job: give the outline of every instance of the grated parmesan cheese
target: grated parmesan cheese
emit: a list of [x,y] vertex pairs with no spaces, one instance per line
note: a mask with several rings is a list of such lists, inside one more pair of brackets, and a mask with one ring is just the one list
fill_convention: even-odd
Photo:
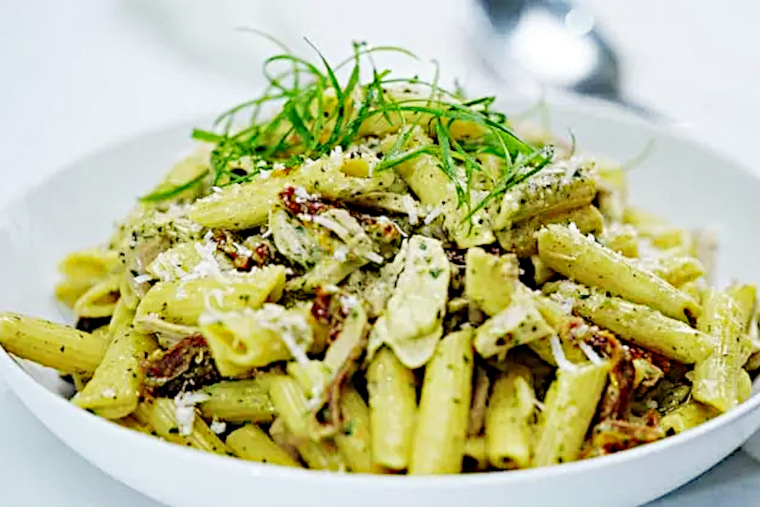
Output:
[[349,252],[349,251],[348,247],[344,246],[340,246],[340,247],[336,249],[332,257],[340,262],[344,262],[347,260],[347,256]]
[[378,264],[383,264],[385,259],[379,254],[375,252],[369,252],[363,255],[368,261]]
[[568,360],[564,353],[561,343],[557,335],[555,334],[550,337],[551,350],[559,369],[573,372],[578,370],[578,366]]
[[295,199],[296,203],[302,204],[308,201],[316,198],[317,197],[311,194],[302,186],[296,186],[294,191]]
[[432,224],[431,223],[443,213],[443,206],[439,205],[432,208],[425,218],[423,223],[426,225]]
[[403,200],[403,204],[409,218],[409,223],[412,225],[417,225],[419,221],[418,213],[415,201],[412,197],[408,195],[404,195],[402,199]]
[[188,436],[192,434],[193,426],[195,418],[195,405],[209,399],[209,395],[201,392],[181,392],[174,398],[175,410],[175,416],[177,420],[180,435],[184,436]]
[[215,419],[210,423],[210,428],[214,433],[218,435],[224,433],[226,430],[227,426],[225,422]]
[[101,391],[100,395],[106,398],[115,398],[116,396],[116,390],[113,388],[106,388],[102,390]]
[[256,319],[261,327],[271,330],[277,333],[296,361],[303,366],[308,367],[310,362],[304,350],[303,346],[309,344],[312,339],[312,329],[302,314],[288,312],[283,306],[269,303],[263,306],[259,311],[255,312]]
[[233,242],[232,244],[240,255],[248,257],[252,257],[253,255],[253,251],[243,245],[236,242]]
[[340,301],[343,311],[349,312],[360,304],[358,299],[354,296],[350,294],[345,294],[340,297]]
[[550,299],[557,303],[561,310],[567,315],[571,315],[574,309],[574,302],[572,298],[567,298],[562,296],[558,293],[554,293],[550,295]]
[[603,362],[600,356],[594,351],[592,347],[585,342],[582,341],[578,343],[580,348],[587,357],[593,364],[598,365]]
[[317,224],[333,232],[340,237],[345,237],[349,236],[349,232],[342,225],[336,221],[327,217],[319,215],[305,215],[309,217],[306,221],[312,221]]
[[140,284],[148,282],[152,280],[154,278],[150,275],[146,274],[142,274],[133,278],[133,279],[136,284]]

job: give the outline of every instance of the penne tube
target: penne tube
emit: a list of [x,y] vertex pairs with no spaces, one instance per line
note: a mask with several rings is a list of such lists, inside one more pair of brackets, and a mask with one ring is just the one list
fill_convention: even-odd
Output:
[[728,295],[732,297],[736,305],[738,305],[737,312],[737,316],[742,326],[744,332],[748,332],[754,316],[755,316],[757,295],[757,290],[755,285],[751,284],[735,284],[727,289]]
[[462,330],[447,335],[440,343],[432,360],[426,368],[422,391],[416,430],[415,431],[409,473],[415,475],[457,473],[461,471],[467,433],[469,408],[471,403],[472,380],[474,363],[471,330]]
[[249,424],[230,433],[226,440],[226,445],[235,456],[250,461],[293,467],[301,467],[301,465],[288,454],[285,450],[281,448],[260,428],[254,424]]
[[665,220],[657,215],[635,208],[626,208],[624,215],[624,223],[634,225],[641,236],[648,238],[654,247],[664,250],[678,248],[686,254],[694,256],[697,254],[695,238],[692,232],[676,227],[670,224]]
[[314,441],[295,437],[289,430],[283,420],[278,418],[272,424],[269,431],[272,438],[279,446],[288,452],[289,447],[294,449],[309,469],[320,470],[345,471],[347,468],[344,460],[334,443],[334,442],[326,440],[322,441]]
[[581,207],[555,213],[537,215],[510,228],[497,231],[496,235],[500,245],[508,252],[513,253],[519,257],[530,257],[538,252],[536,233],[544,226],[548,224],[558,224],[565,225],[574,224],[582,234],[597,234],[603,230],[603,217],[597,208],[591,205]]
[[183,434],[181,423],[178,419],[175,401],[167,398],[156,398],[143,400],[138,406],[134,413],[135,418],[143,425],[151,428],[160,437],[176,444],[195,448],[199,450],[220,454],[229,454],[226,446],[201,418],[194,415],[191,430],[188,434]]
[[354,177],[346,175],[328,156],[309,163],[294,171],[275,171],[267,178],[225,187],[221,191],[194,202],[189,218],[205,227],[238,230],[247,229],[266,223],[270,207],[277,201],[279,194],[286,185],[301,186],[308,192],[316,192],[329,199],[339,199],[353,197],[360,194],[381,191],[391,186],[395,178],[392,172],[386,171],[370,177]]
[[489,465],[486,449],[486,441],[484,436],[476,436],[474,437],[470,437],[466,439],[464,447],[464,454],[465,458],[469,458],[475,462],[475,469],[478,471],[484,471],[488,469]]
[[57,270],[69,280],[88,280],[91,284],[106,277],[110,274],[118,270],[120,265],[118,252],[114,250],[110,250],[98,248],[93,248],[69,253],[60,263]]
[[597,239],[606,247],[626,257],[635,258],[639,256],[639,246],[640,238],[637,231],[633,226],[626,224],[614,223],[604,229],[600,235],[597,235]]
[[347,467],[345,461],[333,442],[327,441],[319,442],[307,441],[298,445],[297,449],[303,460],[310,469],[317,470],[346,471]]
[[139,421],[133,416],[129,416],[124,418],[111,421],[122,427],[136,431],[147,435],[156,436],[156,433],[149,427],[143,424]]
[[609,330],[638,345],[685,364],[692,364],[705,358],[712,349],[712,341],[708,335],[682,322],[665,316],[659,312],[646,306],[633,303],[617,297],[608,296],[600,291],[586,288],[568,281],[548,284],[544,291],[556,292],[560,296],[572,301],[575,312],[601,327]]
[[344,458],[350,470],[354,472],[366,473],[380,472],[380,468],[373,464],[370,412],[367,405],[355,388],[349,386],[340,394],[339,405],[344,427],[334,438],[339,451]]
[[685,284],[693,281],[703,276],[705,271],[700,261],[694,257],[679,255],[668,255],[666,254],[649,262],[645,262],[642,266],[661,278],[674,287],[681,287]]
[[674,410],[665,415],[660,421],[660,428],[667,433],[679,433],[695,427],[719,415],[719,411],[709,406],[692,399],[684,403]]
[[156,316],[170,323],[185,326],[196,326],[201,315],[210,309],[225,312],[260,307],[265,301],[279,299],[285,280],[285,268],[281,266],[271,266],[249,273],[228,275],[226,279],[208,278],[183,281],[158,282],[146,293],[136,310],[135,325],[138,330],[152,332],[151,317]]
[[292,436],[300,441],[306,441],[310,440],[309,422],[310,410],[306,396],[296,380],[286,375],[275,375],[268,380],[269,386],[269,395],[276,412]]
[[725,412],[736,406],[741,400],[740,385],[742,367],[750,356],[751,346],[746,331],[746,323],[752,315],[732,296],[732,292],[741,297],[740,289],[730,289],[724,293],[712,288],[706,295],[703,314],[698,321],[698,329],[711,336],[714,343],[710,354],[704,359],[697,362],[694,369],[693,388],[692,394],[695,399],[720,411]]
[[533,279],[536,287],[540,287],[555,277],[556,273],[544,263],[538,255],[534,255],[530,257],[533,268]]
[[392,470],[403,470],[407,468],[411,454],[412,442],[417,415],[416,381],[413,373],[402,364],[389,348],[381,348],[370,363],[367,373],[369,399],[372,453],[374,463]]
[[627,180],[625,167],[606,161],[600,163],[597,161],[596,169],[599,176],[599,190],[597,198],[599,208],[606,220],[613,223],[622,222],[627,202]]
[[78,298],[73,308],[74,312],[80,317],[95,318],[110,317],[114,312],[120,295],[121,275],[112,275],[101,281],[96,283]]
[[286,309],[282,306],[273,304],[265,304],[261,309],[253,311],[223,313],[212,316],[200,327],[219,371],[224,377],[240,377],[248,375],[252,369],[269,365],[278,361],[288,360],[294,357],[303,361],[314,342],[313,331],[308,321],[305,308]]
[[554,225],[549,225],[538,233],[539,254],[544,262],[552,269],[583,284],[604,290],[634,303],[648,306],[672,318],[688,322],[699,316],[700,308],[690,296],[676,289],[657,276],[638,267],[629,260],[588,238],[572,228]]
[[108,333],[106,337],[110,342],[111,337],[115,335],[115,333],[124,328],[131,326],[135,315],[134,308],[130,308],[126,301],[124,299],[120,299],[117,305],[106,329]]
[[109,342],[99,336],[77,330],[71,327],[53,323],[42,319],[34,318],[8,312],[0,313],[0,343],[6,351],[17,356],[66,373],[91,376],[104,357]]
[[[423,205],[439,209],[439,215],[443,217],[444,226],[460,248],[466,248],[493,243],[494,239],[487,214],[483,209],[473,215],[471,222],[465,219],[469,213],[468,206],[459,206],[459,199],[453,182],[439,169],[440,161],[431,154],[422,154],[393,167],[398,173]],[[412,127],[412,132],[409,136],[409,143],[417,146],[432,144],[432,140],[422,132],[421,127]],[[398,141],[398,136],[389,136],[383,143],[386,152]]]
[[596,182],[592,169],[592,165],[573,157],[573,159],[556,162],[528,180],[517,185],[504,194],[501,204],[500,210],[494,224],[494,230],[507,229],[518,223],[540,215],[554,214],[589,205],[597,194]]
[[73,402],[80,407],[91,411],[107,419],[121,419],[131,414],[137,408],[144,379],[144,372],[140,365],[158,347],[153,336],[141,333],[128,326],[122,326],[115,332],[102,361],[95,371],[92,378],[80,392],[74,397]]
[[523,468],[530,467],[533,436],[532,421],[536,403],[536,399],[532,384],[532,374],[528,368],[518,365],[505,376],[498,379],[494,384],[487,411],[485,431],[486,452],[491,465],[500,469]]
[[589,364],[575,371],[563,370],[558,371],[556,380],[552,383],[544,400],[544,407],[539,418],[539,424],[533,460],[533,466],[544,466],[574,461],[578,458],[580,451],[606,385],[609,365],[606,361],[598,364]]
[[268,423],[274,419],[275,410],[268,394],[268,383],[269,375],[259,374],[254,379],[224,381],[208,386],[201,390],[208,396],[206,400],[197,405],[203,416],[209,419],[215,419],[235,423]]

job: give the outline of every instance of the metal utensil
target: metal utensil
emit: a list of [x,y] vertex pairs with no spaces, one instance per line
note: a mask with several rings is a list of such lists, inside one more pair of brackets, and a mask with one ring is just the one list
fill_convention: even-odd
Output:
[[481,59],[488,71],[502,81],[524,90],[536,90],[547,87],[600,97],[615,102],[648,115],[652,113],[628,101],[621,95],[620,80],[620,64],[616,52],[597,27],[597,22],[593,14],[585,7],[563,0],[475,0],[481,13],[481,21],[473,32],[473,41]]

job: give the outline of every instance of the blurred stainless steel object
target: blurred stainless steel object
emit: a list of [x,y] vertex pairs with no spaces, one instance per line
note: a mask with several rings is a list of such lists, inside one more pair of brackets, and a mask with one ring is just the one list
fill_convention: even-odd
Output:
[[504,82],[531,94],[544,86],[599,97],[623,104],[640,112],[648,113],[644,109],[629,102],[621,95],[620,80],[620,64],[617,54],[599,30],[594,16],[584,5],[563,0],[475,0],[483,16],[472,34],[475,47],[488,71]]

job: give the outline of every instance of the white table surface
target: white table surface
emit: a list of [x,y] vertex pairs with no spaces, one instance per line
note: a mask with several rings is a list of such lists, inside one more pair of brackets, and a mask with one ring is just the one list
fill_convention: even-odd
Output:
[[[252,74],[226,59],[216,60],[203,40],[204,23],[217,22],[217,30],[228,21],[203,17],[196,26],[195,48],[177,52],[168,42],[182,39],[182,31],[171,23],[145,22],[145,14],[180,4],[167,1],[71,0],[67,2],[33,1],[5,3],[0,11],[0,161],[0,205],[80,155],[144,130],[221,109],[249,97],[256,84],[241,78]],[[690,0],[591,0],[600,18],[625,60],[627,93],[634,98],[690,126],[710,144],[746,157],[756,142],[755,123],[760,114],[758,32],[755,21],[760,13],[760,4],[750,1],[727,0],[714,12],[713,3]],[[157,506],[154,502],[107,477],[57,441],[0,382],[0,504],[31,506]],[[662,507],[729,505],[756,505],[760,496],[760,466],[740,451],[694,482],[653,504]],[[449,63],[463,59],[456,37],[442,25],[420,29],[395,26],[391,37]],[[456,19],[457,0],[427,0],[398,2],[395,7],[422,14],[435,5],[447,20]],[[239,6],[231,4],[209,10],[212,1],[192,2],[201,13],[221,10],[229,18],[240,18]],[[370,28],[333,18],[335,24],[372,35],[386,32],[375,15]],[[279,12],[303,12],[309,2],[280,2]],[[353,15],[370,5],[355,0],[345,12]],[[333,39],[341,31],[328,24]]]

